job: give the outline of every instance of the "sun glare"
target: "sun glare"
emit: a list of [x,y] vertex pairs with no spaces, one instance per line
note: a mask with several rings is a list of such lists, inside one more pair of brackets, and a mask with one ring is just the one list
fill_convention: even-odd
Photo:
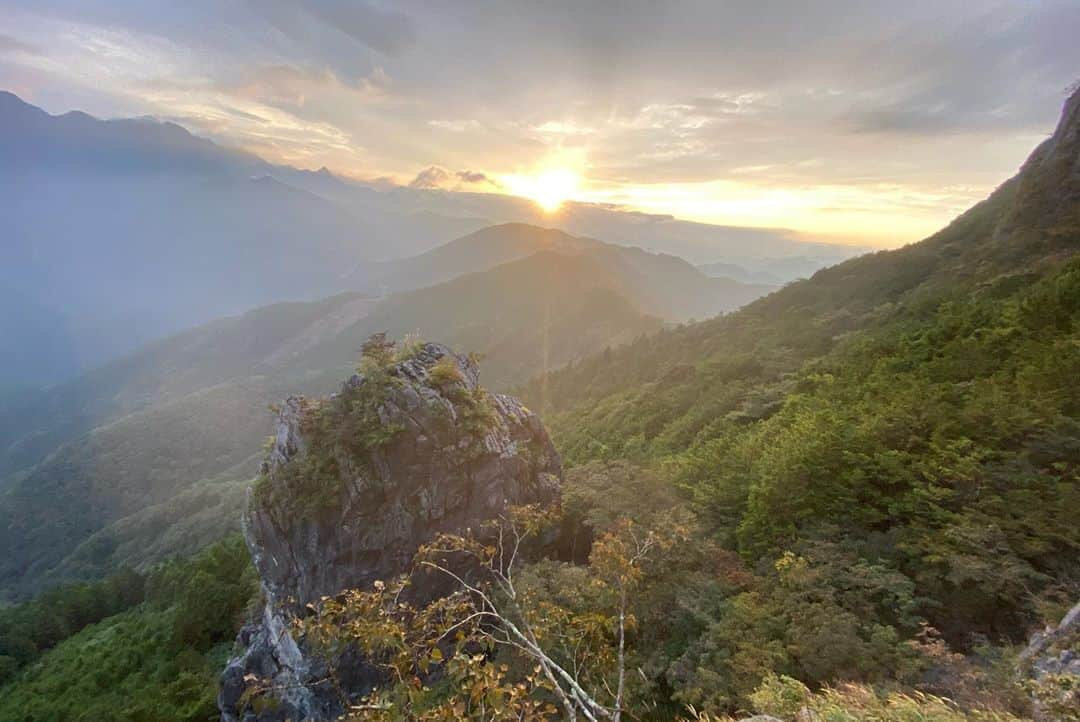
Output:
[[552,213],[558,210],[566,200],[571,200],[578,190],[581,179],[577,173],[565,168],[558,168],[543,171],[533,176],[510,176],[504,180],[513,194],[530,198],[547,213]]

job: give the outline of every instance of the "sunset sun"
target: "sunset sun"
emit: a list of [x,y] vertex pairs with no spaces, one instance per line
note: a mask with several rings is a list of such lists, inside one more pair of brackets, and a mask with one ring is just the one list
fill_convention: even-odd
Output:
[[512,193],[531,199],[547,213],[552,213],[560,209],[564,202],[572,199],[577,192],[581,182],[580,174],[566,168],[553,168],[528,176],[510,176],[504,180]]

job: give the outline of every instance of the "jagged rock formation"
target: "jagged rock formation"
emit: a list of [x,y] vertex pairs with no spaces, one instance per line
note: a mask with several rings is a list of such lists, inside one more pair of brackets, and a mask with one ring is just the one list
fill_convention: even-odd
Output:
[[[223,722],[333,719],[342,713],[343,698],[355,699],[369,692],[379,676],[359,659],[337,659],[337,675],[348,689],[336,691],[318,683],[326,675],[326,663],[293,636],[291,625],[306,604],[351,588],[366,588],[379,579],[391,579],[407,571],[418,547],[438,533],[475,528],[514,505],[555,502],[561,486],[561,462],[539,418],[511,397],[486,393],[479,385],[477,364],[439,344],[424,344],[406,361],[381,366],[347,380],[339,394],[319,402],[292,396],[280,406],[276,433],[244,516],[245,535],[266,596],[260,622],[243,629],[238,642],[247,649],[229,663],[223,675],[219,701]],[[249,704],[244,692],[254,683],[274,686],[277,703],[257,711]],[[425,579],[410,588],[417,597],[432,597],[442,592]]]
[[1020,657],[1021,670],[1030,681],[1034,698],[1035,718],[1041,722],[1058,722],[1066,718],[1060,711],[1080,709],[1080,603],[1076,603],[1056,627],[1050,627],[1034,635]]

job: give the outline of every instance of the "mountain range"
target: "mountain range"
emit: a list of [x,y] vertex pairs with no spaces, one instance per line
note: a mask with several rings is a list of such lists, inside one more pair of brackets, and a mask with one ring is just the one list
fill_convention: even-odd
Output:
[[[200,480],[236,481],[251,477],[254,454],[271,423],[265,407],[291,392],[323,393],[355,364],[362,339],[375,332],[433,337],[485,355],[485,383],[502,389],[604,349],[625,344],[670,324],[730,311],[774,288],[706,276],[683,259],[522,224],[504,224],[475,232],[411,259],[377,265],[386,295],[340,294],[321,301],[274,304],[180,333],[51,389],[21,394],[0,408],[0,535],[13,552],[0,567],[1,584],[17,587],[24,581],[92,575],[105,566],[153,559],[153,546],[140,542],[122,559],[101,528],[116,524],[159,540],[168,534],[159,527],[149,536],[139,522],[124,519],[133,514],[170,519],[186,530],[207,503],[216,510],[207,523],[226,528],[241,499],[234,485],[224,507],[219,495],[188,492]],[[58,508],[39,492],[48,487],[73,502]],[[186,510],[183,515],[160,510],[161,504]]]
[[810,256],[816,269],[859,250],[807,242],[788,232],[709,226],[597,206],[570,204],[556,217],[547,218],[530,201],[501,195],[375,185],[336,176],[325,169],[306,171],[274,164],[195,136],[175,124],[146,118],[101,120],[77,111],[53,116],[7,92],[0,92],[0,215],[4,217],[7,255],[0,272],[0,302],[19,311],[0,320],[0,351],[7,360],[0,396],[22,388],[51,385],[123,355],[144,343],[211,320],[274,302],[312,300],[343,292],[379,293],[383,264],[427,251],[465,233],[503,222],[555,223],[568,232],[687,257],[692,262],[724,260],[750,266],[788,256]]

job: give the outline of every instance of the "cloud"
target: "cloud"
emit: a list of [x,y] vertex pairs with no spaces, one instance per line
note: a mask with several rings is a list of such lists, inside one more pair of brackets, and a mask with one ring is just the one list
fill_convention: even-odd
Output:
[[872,133],[899,133],[904,134],[939,133],[962,130],[963,126],[961,117],[954,114],[950,114],[945,106],[926,108],[896,106],[888,108],[864,111],[854,114],[852,126],[854,131]]
[[253,12],[267,21],[283,35],[309,46],[318,42],[319,36],[326,31],[338,33],[361,45],[388,56],[395,55],[411,44],[415,35],[414,23],[409,16],[396,10],[388,10],[360,0],[251,0],[249,6]]
[[497,181],[491,178],[486,173],[467,170],[462,170],[455,173],[456,177],[465,184],[485,184],[498,187],[501,186]]
[[420,171],[408,185],[413,188],[453,190],[463,188],[467,186],[483,186],[484,191],[501,188],[501,184],[489,175],[479,171],[465,170],[460,170],[453,172],[436,165],[431,165]]
[[461,133],[472,130],[479,130],[482,126],[476,119],[450,120],[435,119],[427,121],[429,126],[457,133]]
[[278,106],[303,107],[311,95],[318,94],[348,95],[353,102],[376,102],[385,97],[390,90],[391,80],[379,66],[369,75],[348,83],[339,78],[332,69],[327,67],[302,69],[291,65],[274,65],[254,69],[239,79],[217,82],[216,87],[226,93]]
[[385,54],[394,54],[410,43],[414,37],[413,23],[407,15],[396,11],[382,9],[357,0],[301,0],[307,11],[327,24],[363,44]]
[[419,172],[409,184],[410,187],[424,189],[437,189],[446,187],[453,177],[451,173],[441,167],[435,166],[429,166]]

